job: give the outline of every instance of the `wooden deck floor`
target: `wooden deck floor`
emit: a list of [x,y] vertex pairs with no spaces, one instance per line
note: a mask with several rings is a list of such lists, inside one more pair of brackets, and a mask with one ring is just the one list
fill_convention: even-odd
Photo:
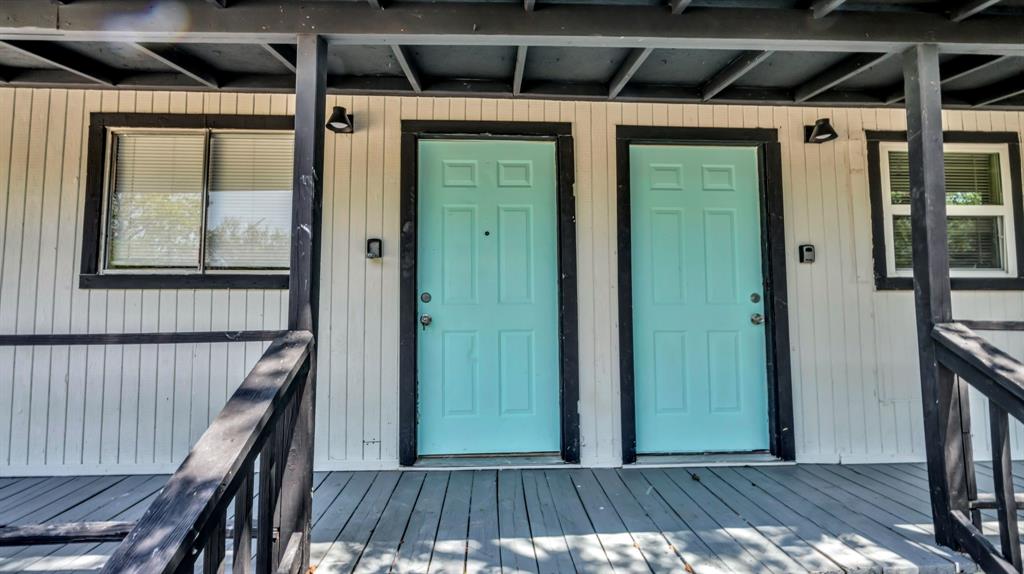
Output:
[[[705,468],[672,468],[366,472],[317,473],[315,482],[312,560],[318,574],[349,572],[608,572],[955,572],[976,570],[971,560],[936,546],[932,541],[926,480],[923,464],[839,466],[815,465]],[[163,483],[161,475],[0,479],[0,524],[136,519]],[[102,544],[0,548],[0,572],[80,572],[98,569],[115,544]],[[979,468],[980,489],[991,488],[988,467]],[[1018,477],[1018,489],[1024,492],[1024,475]]]

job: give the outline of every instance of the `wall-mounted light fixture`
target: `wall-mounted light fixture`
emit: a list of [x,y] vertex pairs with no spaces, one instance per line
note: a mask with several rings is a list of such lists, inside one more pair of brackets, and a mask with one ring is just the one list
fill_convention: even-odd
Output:
[[344,133],[349,134],[354,132],[354,118],[352,114],[348,114],[344,107],[335,106],[326,125],[327,129],[335,133]]
[[822,118],[817,120],[813,126],[805,126],[804,130],[805,134],[805,143],[821,144],[838,138],[839,136],[835,129],[831,126],[829,118]]

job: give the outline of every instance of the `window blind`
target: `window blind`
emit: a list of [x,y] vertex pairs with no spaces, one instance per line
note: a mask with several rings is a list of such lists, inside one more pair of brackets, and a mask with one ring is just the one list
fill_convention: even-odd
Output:
[[114,143],[115,159],[113,166],[114,178],[109,200],[107,239],[107,266],[111,268],[197,268],[199,264],[200,234],[202,222],[203,174],[205,137],[203,133],[129,133],[116,134]]
[[[948,243],[950,264],[950,268],[969,269],[1003,269],[1002,237],[1000,217],[992,216],[949,216],[947,220]],[[893,229],[896,268],[903,269],[912,267],[911,221],[909,216],[894,216]]]
[[[997,153],[981,152],[945,152],[944,157],[945,178],[947,205],[1002,205],[1003,201],[999,157]],[[891,197],[893,204],[910,204],[909,154],[905,151],[889,151],[889,164]]]
[[210,184],[207,215],[206,248],[206,264],[208,268],[286,269],[289,265],[294,136],[290,133],[271,133],[213,132],[210,141]]

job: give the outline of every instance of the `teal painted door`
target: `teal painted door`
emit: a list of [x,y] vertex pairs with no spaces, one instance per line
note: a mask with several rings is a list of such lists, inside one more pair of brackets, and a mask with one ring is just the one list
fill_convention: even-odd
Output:
[[418,450],[420,455],[542,452],[560,450],[557,224],[555,143],[542,141],[508,141],[426,140],[419,143],[418,250],[418,312],[431,318],[429,325],[418,327]]
[[757,153],[755,148],[666,145],[639,145],[630,147],[630,181],[636,431],[637,453],[680,453],[749,451],[768,449],[768,426],[765,327],[751,317],[764,312]]

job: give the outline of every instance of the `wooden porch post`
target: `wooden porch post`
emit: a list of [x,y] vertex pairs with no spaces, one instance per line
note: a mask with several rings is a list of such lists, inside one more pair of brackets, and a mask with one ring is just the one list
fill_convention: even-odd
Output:
[[968,511],[968,484],[966,468],[969,440],[964,440],[965,432],[969,432],[969,414],[966,390],[950,371],[939,364],[931,334],[934,324],[952,321],[946,217],[941,102],[938,50],[936,45],[917,45],[904,53],[904,68],[910,173],[914,290],[916,311],[926,450],[931,500],[936,539],[941,544],[956,547],[950,517],[950,510]]
[[289,330],[308,330],[314,334],[314,343],[306,385],[300,386],[301,396],[283,479],[280,518],[280,544],[282,548],[289,542],[293,533],[301,533],[303,541],[300,556],[300,564],[309,565],[309,532],[311,509],[316,369],[316,337],[318,325],[318,302],[322,200],[322,182],[325,126],[327,45],[323,37],[311,34],[298,35],[295,98],[295,127],[291,258],[289,281],[289,303],[288,326]]

